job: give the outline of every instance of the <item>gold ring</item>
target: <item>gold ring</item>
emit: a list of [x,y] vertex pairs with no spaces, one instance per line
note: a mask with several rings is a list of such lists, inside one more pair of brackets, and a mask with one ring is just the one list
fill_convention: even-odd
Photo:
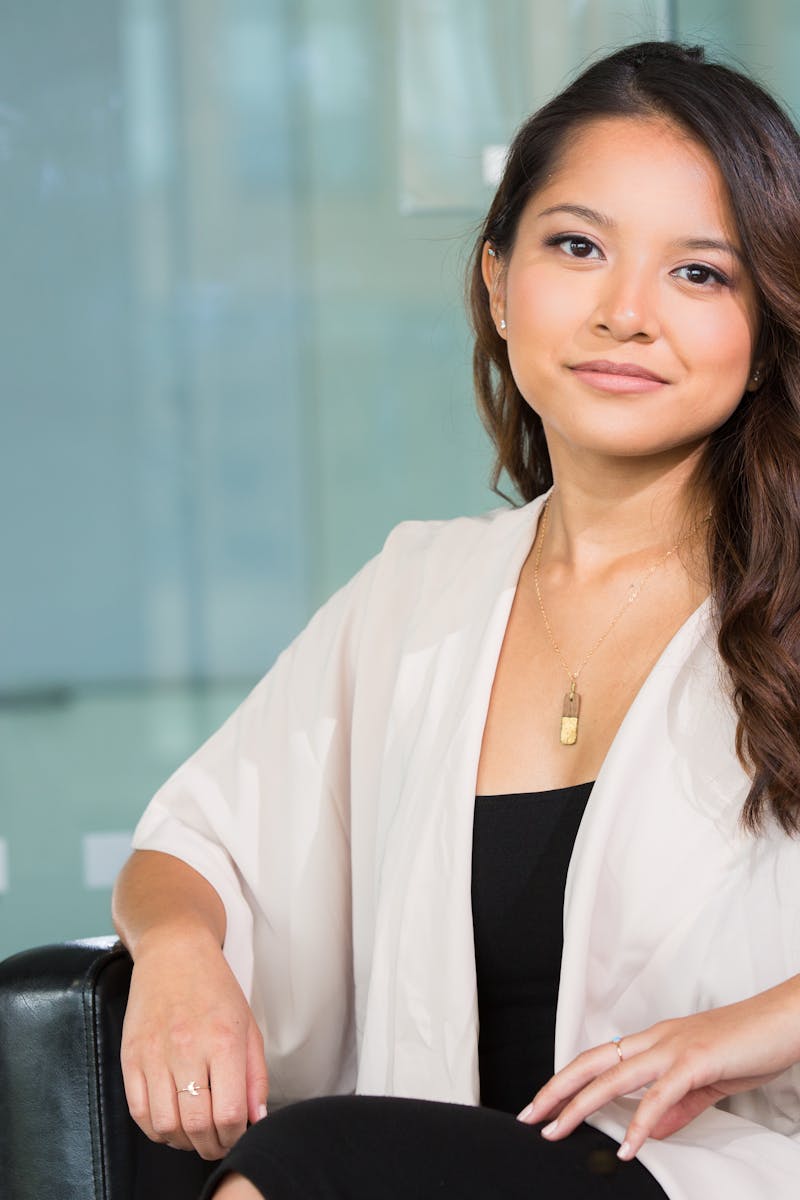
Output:
[[617,1052],[620,1063],[624,1061],[621,1045],[623,1039],[621,1035],[612,1038],[612,1044],[615,1048]]

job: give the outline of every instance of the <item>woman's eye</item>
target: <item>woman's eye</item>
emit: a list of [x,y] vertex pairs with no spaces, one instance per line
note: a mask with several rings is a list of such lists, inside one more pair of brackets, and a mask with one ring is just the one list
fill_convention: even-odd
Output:
[[595,253],[599,254],[599,250],[595,243],[588,238],[576,235],[560,235],[547,240],[549,245],[557,246],[569,256],[577,258],[588,258],[593,257]]
[[726,285],[730,282],[723,273],[704,264],[689,264],[675,270],[673,274],[691,283],[702,286],[710,283]]

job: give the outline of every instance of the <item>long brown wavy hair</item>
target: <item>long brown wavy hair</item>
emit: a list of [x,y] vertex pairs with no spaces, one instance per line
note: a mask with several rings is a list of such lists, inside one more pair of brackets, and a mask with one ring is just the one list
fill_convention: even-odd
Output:
[[771,812],[786,832],[800,832],[800,136],[777,102],[752,80],[726,66],[706,61],[702,49],[662,42],[631,45],[596,63],[523,125],[511,145],[503,177],[469,261],[468,301],[475,337],[473,369],[480,414],[497,450],[492,484],[496,491],[503,470],[526,503],[552,484],[552,471],[541,420],[522,397],[511,374],[506,347],[493,322],[480,266],[483,247],[488,240],[502,259],[512,251],[522,210],[553,168],[568,137],[589,120],[604,116],[663,117],[683,128],[712,155],[727,186],[747,268],[753,279],[761,311],[756,356],[764,380],[755,392],[746,391],[732,416],[710,436],[693,481],[698,494],[711,499],[707,554],[720,653],[728,671],[737,718],[736,751],[752,782],[742,815],[745,826],[757,831]]

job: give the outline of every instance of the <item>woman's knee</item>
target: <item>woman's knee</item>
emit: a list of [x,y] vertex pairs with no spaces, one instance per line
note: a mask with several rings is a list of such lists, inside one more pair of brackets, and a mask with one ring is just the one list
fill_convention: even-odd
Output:
[[240,1174],[230,1174],[225,1177],[220,1185],[213,1194],[214,1200],[264,1200],[263,1194],[248,1180]]

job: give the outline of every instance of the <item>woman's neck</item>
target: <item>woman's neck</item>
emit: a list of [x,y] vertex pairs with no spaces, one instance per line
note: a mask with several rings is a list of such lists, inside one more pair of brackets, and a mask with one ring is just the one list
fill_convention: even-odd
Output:
[[547,540],[543,558],[551,570],[555,568],[577,579],[603,573],[624,561],[649,560],[679,544],[689,552],[680,554],[692,575],[704,574],[704,523],[708,507],[696,497],[690,483],[695,464],[684,458],[672,464],[618,462],[592,465],[590,470],[574,470],[575,464],[553,463],[554,487],[549,504]]

